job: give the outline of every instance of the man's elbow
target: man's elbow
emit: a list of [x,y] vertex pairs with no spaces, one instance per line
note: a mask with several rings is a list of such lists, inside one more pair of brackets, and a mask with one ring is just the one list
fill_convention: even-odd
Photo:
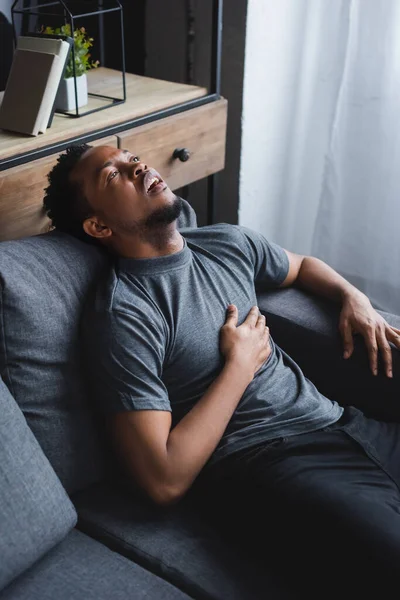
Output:
[[159,486],[154,486],[150,489],[147,490],[147,492],[152,501],[159,506],[167,507],[175,504],[179,502],[182,498],[185,495],[186,491],[176,487],[163,485],[157,485]]

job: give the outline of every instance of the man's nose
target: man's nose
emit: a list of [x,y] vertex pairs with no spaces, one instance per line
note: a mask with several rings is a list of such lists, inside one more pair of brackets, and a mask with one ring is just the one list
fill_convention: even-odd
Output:
[[143,172],[148,170],[148,166],[144,163],[142,162],[138,162],[140,163],[136,163],[133,170],[134,177],[136,178],[143,173]]

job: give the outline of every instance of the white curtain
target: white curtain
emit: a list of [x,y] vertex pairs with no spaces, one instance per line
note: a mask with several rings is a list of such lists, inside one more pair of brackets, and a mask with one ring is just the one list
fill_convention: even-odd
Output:
[[400,0],[249,0],[247,29],[242,142],[240,223],[261,231],[269,238],[296,252],[313,255],[323,259],[366,293],[377,307],[400,315]]

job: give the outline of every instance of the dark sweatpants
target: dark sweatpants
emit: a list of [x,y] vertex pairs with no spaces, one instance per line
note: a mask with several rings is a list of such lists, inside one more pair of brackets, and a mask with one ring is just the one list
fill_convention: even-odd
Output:
[[367,598],[374,597],[385,599],[399,596],[400,585],[400,425],[367,419],[358,409],[347,408],[339,422],[320,431],[276,440],[234,454],[204,469],[194,488],[211,507],[216,517],[225,523],[229,535],[249,544],[249,556],[280,572],[298,589],[307,590],[309,597]]

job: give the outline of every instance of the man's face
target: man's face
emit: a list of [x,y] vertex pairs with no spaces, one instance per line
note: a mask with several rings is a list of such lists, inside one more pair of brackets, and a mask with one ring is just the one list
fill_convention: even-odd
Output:
[[[93,210],[94,218],[85,221],[85,230],[93,236],[92,226],[94,221],[98,229],[102,227],[111,230],[114,235],[136,233],[171,223],[179,216],[180,202],[155,170],[142,162],[128,151],[106,146],[90,148],[82,157],[71,173],[71,181],[78,184]],[[88,232],[86,224],[90,223]]]

